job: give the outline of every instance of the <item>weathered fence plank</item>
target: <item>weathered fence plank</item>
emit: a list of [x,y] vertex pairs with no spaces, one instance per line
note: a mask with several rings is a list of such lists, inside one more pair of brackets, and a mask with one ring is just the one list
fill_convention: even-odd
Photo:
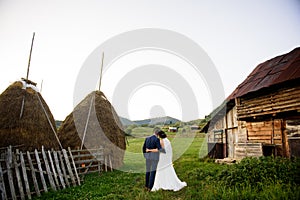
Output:
[[4,181],[2,168],[1,166],[1,162],[0,165],[0,195],[1,199],[7,199],[6,190]]
[[17,180],[17,182],[19,190],[20,196],[22,200],[25,200],[24,192],[21,178],[19,168],[19,163],[18,165],[16,156],[13,156],[14,164],[15,172]]
[[60,150],[59,152],[58,152],[61,163],[61,167],[63,172],[64,178],[65,176],[65,181],[68,187],[70,186],[69,180],[68,179],[68,175],[67,175],[65,166],[64,162],[64,158]]
[[20,159],[22,171],[24,183],[25,183],[25,188],[28,199],[31,199],[31,194],[29,186],[28,176],[27,175],[25,162],[24,157],[22,152],[20,152]]
[[46,153],[45,152],[44,147],[42,147],[42,154],[46,169],[47,173],[51,188],[55,191],[56,191],[56,186],[53,179],[51,170],[49,166],[49,164]]
[[75,171],[75,175],[77,180],[78,180],[78,185],[81,185],[79,175],[78,175],[76,166],[74,161],[70,147],[68,147],[68,150],[72,161],[73,167]]
[[96,172],[97,171],[100,175],[102,168],[102,166],[104,162],[103,149],[101,146],[100,148],[96,149],[88,149],[78,150],[80,149],[75,150],[71,150],[69,149],[70,154],[72,154],[72,157],[76,166],[78,176],[82,177],[87,174],[90,173]]
[[76,183],[73,172],[72,171],[72,170],[69,160],[67,153],[67,152],[64,148],[62,151],[65,159],[68,171],[71,178],[71,180],[73,185],[76,186]]
[[62,172],[61,171],[58,159],[58,156],[56,151],[53,151],[54,161],[57,168],[58,175],[62,186],[64,190],[66,188]]
[[50,161],[52,170],[54,175],[54,179],[57,186],[59,189],[59,182],[57,176],[56,170],[52,159],[51,153],[48,149],[48,154]]
[[40,197],[41,196],[37,180],[35,172],[35,169],[30,155],[29,151],[27,151],[27,155],[29,166],[30,164],[31,173],[34,185],[35,191],[37,195],[38,196]]
[[[50,188],[55,191],[71,185],[76,186],[82,183],[80,178],[86,174],[98,171],[100,173],[103,166],[104,157],[105,159],[106,167],[110,167],[112,171],[112,161],[110,155],[103,155],[103,148],[87,150],[71,150],[69,147],[68,150],[62,149],[62,151],[45,151],[44,146],[40,152],[36,149],[31,153],[27,151],[27,155],[17,150],[13,152],[10,146],[0,160],[0,200],[9,199],[15,200],[16,199],[32,199],[33,194],[39,197],[41,196],[41,192],[47,192]],[[34,191],[29,187],[33,182]],[[84,170],[83,173],[79,170]]]
[[7,155],[6,162],[7,170],[8,180],[10,180],[9,183],[11,194],[11,196],[13,200],[17,199],[14,186],[13,179],[12,169],[13,167],[12,154],[12,150],[11,145],[7,150]]
[[93,152],[93,157],[94,155],[97,161],[98,161],[97,166],[98,164],[98,170],[99,174],[100,174],[102,170],[102,166],[104,159],[103,151],[103,147],[100,147],[94,154]]
[[37,149],[35,149],[35,155],[38,166],[39,171],[42,184],[43,188],[45,192],[48,192],[48,190],[45,180],[43,173],[43,171],[40,159],[38,153]]

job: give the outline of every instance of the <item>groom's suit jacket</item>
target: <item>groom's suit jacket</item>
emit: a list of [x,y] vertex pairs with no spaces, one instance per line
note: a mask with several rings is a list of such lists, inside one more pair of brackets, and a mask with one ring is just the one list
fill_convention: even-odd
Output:
[[[159,160],[159,153],[162,152],[164,153],[165,152],[162,148],[160,144],[160,140],[154,135],[151,136],[146,138],[143,146],[143,150],[144,156],[146,159],[155,160]],[[160,151],[158,152],[146,152],[146,148],[151,149],[156,149],[156,148]]]

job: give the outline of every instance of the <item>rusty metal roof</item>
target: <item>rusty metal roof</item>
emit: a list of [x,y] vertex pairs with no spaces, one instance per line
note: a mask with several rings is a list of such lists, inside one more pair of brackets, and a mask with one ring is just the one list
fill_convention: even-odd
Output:
[[227,100],[231,100],[237,97],[240,97],[249,93],[257,91],[271,86],[300,78],[300,46],[288,53],[283,55],[281,55],[266,61],[258,65],[250,74],[232,93],[232,94],[228,96]]

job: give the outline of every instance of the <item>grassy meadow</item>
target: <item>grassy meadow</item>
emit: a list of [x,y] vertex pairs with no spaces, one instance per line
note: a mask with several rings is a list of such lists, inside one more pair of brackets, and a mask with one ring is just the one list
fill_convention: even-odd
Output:
[[[168,136],[172,143],[175,160],[174,167],[179,178],[183,181],[187,182],[187,186],[178,192],[168,191],[146,192],[144,189],[144,176],[145,162],[141,152],[142,145],[144,141],[144,137],[129,137],[127,149],[124,161],[124,165],[121,169],[110,172],[105,172],[100,175],[96,174],[91,174],[86,176],[82,185],[65,189],[60,191],[44,193],[41,197],[35,199],[130,199],[164,199],[162,200],[171,199],[300,199],[300,178],[299,174],[300,166],[300,162],[296,161],[292,162],[285,159],[264,158],[258,159],[244,159],[241,163],[232,165],[225,165],[215,164],[212,159],[203,158],[206,149],[205,138],[200,134],[169,134]],[[140,127],[144,131],[148,128]]]

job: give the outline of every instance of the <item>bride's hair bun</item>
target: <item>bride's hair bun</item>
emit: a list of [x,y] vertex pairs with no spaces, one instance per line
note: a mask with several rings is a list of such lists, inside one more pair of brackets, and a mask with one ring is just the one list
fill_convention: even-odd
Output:
[[158,132],[159,137],[162,138],[166,138],[167,136],[165,132],[161,130]]

